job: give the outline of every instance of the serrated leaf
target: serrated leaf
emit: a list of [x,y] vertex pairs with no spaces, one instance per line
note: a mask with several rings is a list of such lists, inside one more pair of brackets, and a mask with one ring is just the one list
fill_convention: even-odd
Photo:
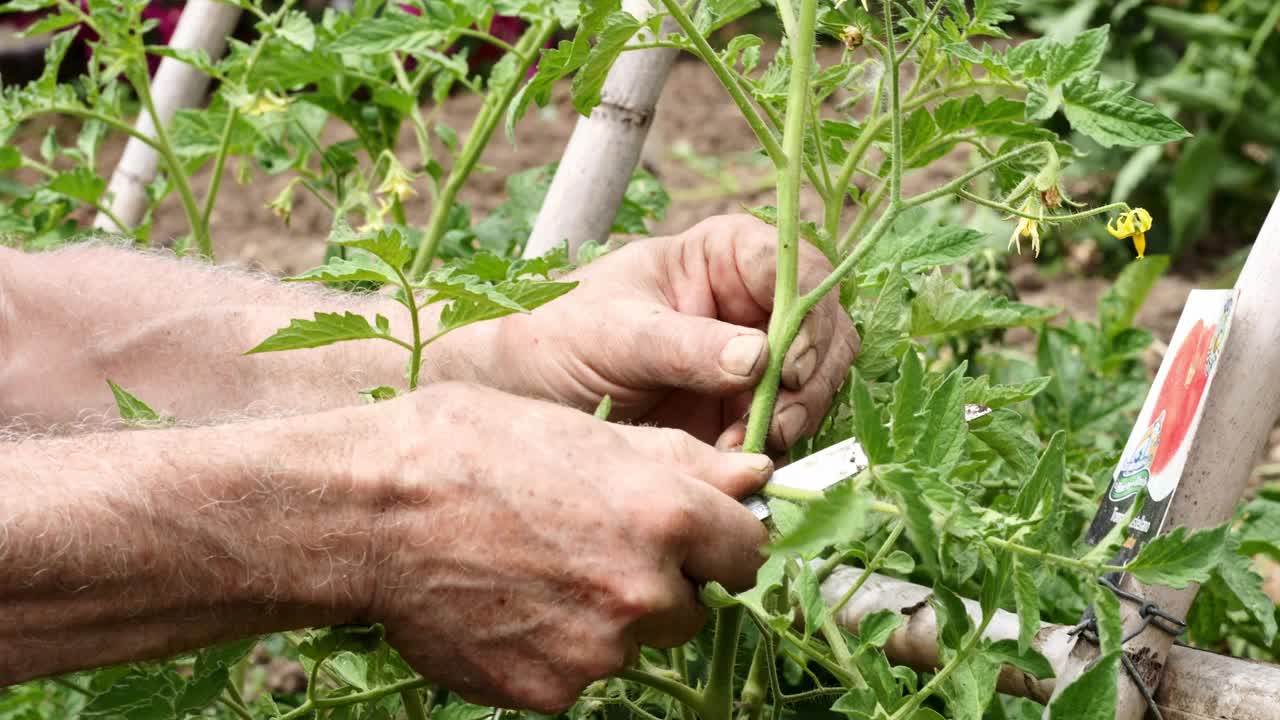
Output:
[[993,408],[1000,408],[1032,399],[1046,388],[1052,379],[1048,375],[1017,383],[991,385],[989,377],[984,375],[977,378],[966,378],[964,403],[969,404],[978,404]]
[[1027,651],[1032,645],[1041,625],[1041,615],[1040,590],[1031,571],[1021,558],[1016,558],[1013,567],[1013,591],[1019,623],[1019,632],[1017,640],[1017,646],[1020,653]]
[[421,19],[402,12],[394,12],[375,18],[367,19],[355,24],[326,44],[325,50],[332,53],[344,54],[379,55],[391,52],[413,53],[435,48],[445,41],[446,33],[444,29],[431,26]]
[[1188,535],[1186,527],[1179,527],[1157,537],[1146,544],[1135,558],[1125,566],[1125,571],[1146,584],[1164,585],[1176,589],[1181,589],[1193,582],[1199,583],[1207,580],[1211,572],[1223,559],[1227,549],[1226,540],[1228,526],[1224,524],[1212,529],[1195,532]]
[[906,528],[906,534],[921,557],[924,572],[934,574],[938,565],[938,549],[940,545],[937,531],[933,523],[933,512],[925,501],[921,478],[930,471],[917,466],[896,465],[872,469],[872,474],[878,484],[893,496],[904,511],[902,518]]
[[825,621],[828,609],[823,599],[818,579],[811,566],[807,563],[802,566],[800,573],[793,584],[792,588],[800,605],[804,621],[804,637],[808,639]]
[[154,424],[164,422],[163,418],[148,405],[109,379],[106,380],[114,397],[119,414],[124,421],[131,424]]
[[873,647],[883,647],[888,641],[894,632],[905,623],[905,618],[901,613],[887,609],[883,609],[869,614],[863,617],[858,624],[858,636],[862,644]]
[[377,234],[359,237],[353,236],[348,228],[342,226],[337,229],[330,240],[334,244],[365,251],[395,269],[402,269],[412,255],[412,251],[398,230],[381,230]]
[[708,0],[698,3],[693,19],[696,29],[704,36],[743,16],[748,14],[760,7],[758,0]]
[[1113,338],[1123,331],[1132,327],[1134,320],[1153,286],[1169,265],[1169,257],[1161,255],[1149,255],[1140,262],[1130,262],[1121,272],[1103,295],[1098,304],[1099,325],[1108,338]]
[[1045,679],[1054,677],[1055,673],[1049,661],[1039,652],[1031,648],[1020,647],[1018,641],[1006,639],[993,642],[984,649],[984,654],[995,661],[1015,668],[1037,679]]
[[836,484],[827,490],[821,498],[810,502],[803,506],[803,514],[797,527],[768,546],[770,553],[792,553],[808,557],[832,545],[863,539],[874,527],[875,519],[870,509],[870,501],[866,492],[848,479]]
[[992,450],[1018,474],[1024,476],[1031,473],[1037,462],[1040,442],[1034,431],[1023,417],[1015,412],[1006,408],[999,408],[994,411],[985,422],[977,423],[969,430],[971,434]]
[[910,460],[915,446],[928,420],[922,415],[927,397],[924,385],[924,371],[919,357],[913,349],[909,349],[904,355],[899,370],[899,377],[893,387],[893,398],[891,408],[891,436],[897,458],[904,461]]
[[892,462],[893,458],[888,429],[882,422],[879,408],[875,405],[867,385],[860,374],[856,370],[852,372],[849,391],[853,409],[853,435],[859,439],[868,458],[874,464],[887,463]]
[[1073,128],[1086,135],[1105,147],[1119,146],[1134,147],[1165,143],[1185,138],[1190,135],[1180,124],[1165,115],[1152,105],[1120,90],[1100,87],[1100,76],[1096,74],[1068,81],[1063,87],[1064,111]]
[[608,17],[600,31],[597,41],[588,54],[583,64],[575,76],[572,85],[572,104],[583,116],[589,116],[593,108],[601,102],[601,92],[608,72],[630,38],[642,27],[642,23],[627,12],[615,12]]
[[961,333],[977,330],[1030,326],[1040,323],[1057,315],[1059,310],[1051,308],[1040,308],[1011,301],[1003,297],[997,297],[980,290],[966,290],[958,287],[943,276],[935,274],[925,278],[911,305],[911,335],[918,336]]
[[880,563],[880,569],[885,571],[892,572],[904,575],[911,573],[915,567],[915,561],[913,557],[906,552],[899,550],[894,550]]
[[868,309],[859,304],[856,308],[856,317],[860,326],[860,348],[855,364],[859,372],[869,378],[875,378],[894,368],[898,363],[909,320],[909,304],[906,298],[908,287],[905,277],[898,270],[891,270],[875,296],[874,303]]
[[1048,711],[1050,720],[1114,720],[1117,697],[1117,671],[1119,663],[1119,653],[1111,653],[1101,657],[1087,670],[1051,701]]
[[396,284],[398,280],[393,270],[380,260],[372,256],[363,254],[354,254],[347,258],[336,256],[330,257],[324,265],[309,270],[299,275],[283,278],[285,282],[367,282]]
[[385,331],[374,327],[365,317],[348,311],[342,314],[316,312],[312,320],[294,319],[289,324],[244,354],[250,354],[319,347],[345,341],[390,337]]
[[433,281],[428,281],[427,288],[434,293],[430,302],[447,299],[453,300],[441,313],[437,333],[445,333],[473,323],[494,319],[515,313],[528,312],[565,294],[577,286],[577,282],[553,282],[522,279],[487,285],[465,281],[461,283]]
[[1251,616],[1259,622],[1262,627],[1264,641],[1268,644],[1272,643],[1277,633],[1277,625],[1275,617],[1276,604],[1263,589],[1263,578],[1253,571],[1251,559],[1237,551],[1239,542],[1233,538],[1222,562],[1215,569],[1216,574],[1221,578],[1225,586]]
[[868,273],[873,275],[897,264],[902,272],[907,273],[948,265],[967,259],[980,248],[984,237],[982,233],[958,226],[938,225],[926,220],[923,212],[908,213],[895,222],[889,234],[876,244],[865,260],[865,267],[869,268]]
[[305,13],[296,10],[288,13],[276,31],[279,36],[294,45],[308,52],[314,50],[316,41],[315,26]]
[[963,450],[967,432],[963,409],[963,391],[960,384],[967,366],[961,362],[931,394],[924,410],[926,420],[924,430],[916,445],[914,452],[915,459],[945,475],[950,473],[959,459]]
[[1066,480],[1065,456],[1066,436],[1065,431],[1058,431],[1050,439],[1033,472],[1020,489],[1015,504],[1014,512],[1021,518],[1032,518],[1043,504],[1043,514],[1047,515],[1054,510]]
[[937,618],[939,647],[945,657],[948,651],[953,652],[960,649],[973,626],[963,602],[951,591],[941,584],[935,584],[929,603],[933,608]]
[[1105,25],[1085,31],[1078,35],[1067,44],[1055,43],[1048,53],[1048,61],[1044,76],[1045,81],[1051,85],[1060,84],[1078,75],[1094,70],[1102,59],[1107,46],[1109,35],[1109,25]]
[[106,182],[90,169],[81,167],[67,172],[60,173],[48,183],[47,187],[51,190],[91,205],[98,201],[105,190]]
[[1098,584],[1094,591],[1095,596],[1092,608],[1098,631],[1100,653],[1105,654],[1121,651],[1124,631],[1119,600],[1110,590]]

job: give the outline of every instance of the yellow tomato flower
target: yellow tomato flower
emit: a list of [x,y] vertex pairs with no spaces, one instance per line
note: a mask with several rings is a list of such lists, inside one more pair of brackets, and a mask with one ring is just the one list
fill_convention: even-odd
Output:
[[380,194],[393,196],[404,202],[417,194],[412,186],[413,176],[392,156],[388,152],[389,164],[388,169],[383,181],[376,192]]
[[1145,234],[1152,226],[1152,219],[1148,211],[1142,208],[1136,208],[1109,220],[1107,224],[1107,230],[1115,239],[1122,239],[1131,238],[1139,259],[1144,257],[1146,247]]
[[[1031,239],[1034,256],[1038,257],[1041,245],[1038,227],[1039,221],[1021,216],[1009,242],[1009,248],[1015,248],[1020,255],[1021,249],[1020,242],[1022,237]],[[1029,214],[1034,210],[1029,200],[1022,206],[1020,213]]]
[[288,108],[289,104],[288,98],[277,95],[269,90],[252,97],[252,99],[242,105],[241,110],[246,116],[261,116],[283,111]]

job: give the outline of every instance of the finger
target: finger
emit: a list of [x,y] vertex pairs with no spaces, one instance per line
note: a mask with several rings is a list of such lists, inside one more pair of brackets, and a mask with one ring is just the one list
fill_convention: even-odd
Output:
[[626,426],[618,426],[624,437],[638,452],[668,467],[712,486],[730,496],[740,498],[757,491],[772,473],[772,461],[765,455],[721,452],[680,430],[665,428]]
[[722,432],[715,442],[716,449],[723,452],[735,452],[741,449],[745,440],[746,432],[746,425],[745,421],[738,420],[732,424]]
[[790,448],[801,438],[811,435],[815,432],[830,406],[833,396],[847,375],[853,360],[857,344],[857,335],[850,324],[848,333],[838,337],[821,365],[807,384],[798,391],[781,390],[777,400],[775,414],[770,426],[769,444],[773,449],[784,450]]
[[706,621],[706,609],[698,600],[696,589],[688,579],[673,570],[666,596],[668,601],[667,607],[643,617],[634,624],[631,633],[637,643],[656,648],[670,648],[682,645],[697,634]]
[[742,591],[754,585],[757,571],[764,559],[759,549],[769,539],[765,527],[746,507],[709,485],[693,481],[691,491],[699,514],[695,522],[691,523],[689,542],[683,565],[684,574],[698,583],[713,581],[719,582],[732,592]]
[[761,330],[670,310],[647,311],[634,314],[625,327],[612,328],[613,336],[605,350],[611,358],[610,366],[621,384],[642,388],[681,388],[707,395],[722,396],[741,392],[753,388],[765,370],[768,354],[767,337]]
[[811,312],[805,319],[792,344],[785,356],[782,371],[782,386],[791,389],[799,389],[808,381],[818,364],[819,350],[813,339],[818,336],[816,329],[818,322],[818,316]]

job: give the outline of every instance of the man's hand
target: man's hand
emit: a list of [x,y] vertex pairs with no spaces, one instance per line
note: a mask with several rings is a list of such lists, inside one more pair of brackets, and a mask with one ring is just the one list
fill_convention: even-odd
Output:
[[[774,293],[776,229],[746,215],[712,218],[677,236],[634,242],[571,275],[581,285],[564,297],[526,315],[514,316],[456,333],[437,354],[429,358],[428,376],[468,379],[513,392],[591,409],[606,393],[613,398],[616,417],[679,428],[725,449],[741,445],[751,392],[766,367],[768,353],[765,335]],[[858,346],[856,330],[832,294],[811,311],[787,356],[769,444],[780,449],[815,431],[851,364]],[[799,284],[802,292],[816,286],[832,268],[817,250],[802,243]]]
[[766,532],[754,516],[731,498],[757,490],[772,469],[766,456],[719,452],[680,431],[607,424],[579,411],[473,386],[443,383],[413,395],[402,436],[403,479],[374,536],[377,561],[369,617],[386,624],[389,640],[418,671],[475,702],[556,712],[568,706],[590,681],[616,673],[632,661],[640,644],[670,648],[691,639],[705,621],[695,584],[715,580],[736,591],[752,586]]
[[718,452],[678,431],[614,425],[569,408],[457,383],[440,383],[393,402],[226,426],[108,433],[0,444],[0,680],[1,684],[119,662],[162,657],[231,639],[308,626],[374,621],[383,623],[394,646],[425,676],[475,701],[552,712],[568,706],[586,684],[624,668],[641,644],[667,648],[689,639],[704,622],[695,584],[713,580],[739,591],[754,583],[764,527],[732,498],[757,490],[771,471],[766,456]]

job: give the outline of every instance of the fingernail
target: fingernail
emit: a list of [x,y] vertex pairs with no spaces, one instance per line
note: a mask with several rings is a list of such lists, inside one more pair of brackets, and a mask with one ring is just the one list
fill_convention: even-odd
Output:
[[808,410],[804,405],[794,404],[782,410],[776,418],[781,439],[786,447],[793,445],[799,438],[804,428],[808,418]]
[[767,455],[754,453],[736,453],[733,460],[745,468],[762,475],[772,472],[773,467],[773,462]]
[[816,348],[811,348],[798,358],[796,362],[796,375],[798,383],[802,386],[807,383],[812,376],[816,368],[817,358],[817,353]]
[[750,377],[765,354],[765,340],[763,336],[757,335],[741,335],[730,340],[723,348],[719,358],[719,363],[724,372],[743,377]]

